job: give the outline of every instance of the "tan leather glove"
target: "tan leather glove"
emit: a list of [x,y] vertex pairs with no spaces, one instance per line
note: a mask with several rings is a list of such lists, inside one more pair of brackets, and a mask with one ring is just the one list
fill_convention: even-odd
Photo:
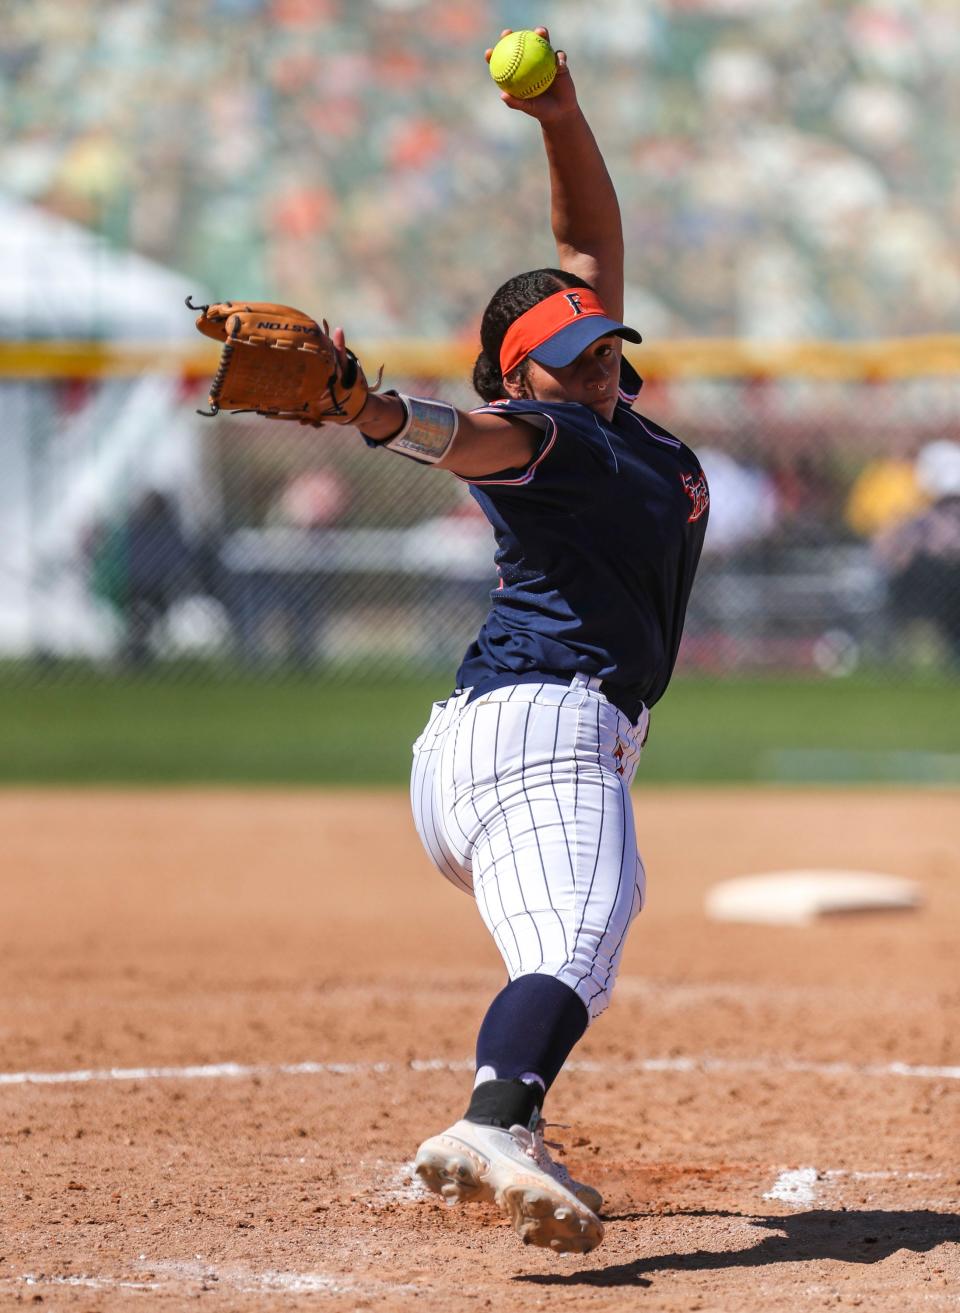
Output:
[[195,323],[200,332],[223,343],[220,363],[209,393],[210,413],[253,411],[271,418],[300,421],[306,424],[354,424],[371,390],[358,359],[347,349],[343,360],[331,339],[326,321],[321,325],[298,309],[274,303],[228,302],[196,307],[187,297],[188,308],[201,311]]

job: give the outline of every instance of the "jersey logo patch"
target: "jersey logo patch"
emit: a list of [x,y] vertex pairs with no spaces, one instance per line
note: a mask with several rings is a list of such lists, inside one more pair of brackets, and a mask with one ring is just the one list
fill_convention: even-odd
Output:
[[681,482],[685,491],[692,501],[692,508],[688,519],[688,523],[697,521],[707,511],[709,504],[709,491],[705,476],[702,472],[697,476],[686,474],[681,474]]

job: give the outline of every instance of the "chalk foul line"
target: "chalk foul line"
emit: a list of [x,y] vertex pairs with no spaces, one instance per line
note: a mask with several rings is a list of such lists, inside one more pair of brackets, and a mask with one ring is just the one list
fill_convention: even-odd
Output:
[[[198,1065],[94,1068],[55,1072],[30,1071],[0,1072],[0,1087],[132,1081],[245,1079],[286,1076],[360,1076],[393,1072],[473,1071],[473,1064],[469,1059],[453,1060],[434,1058],[403,1062],[305,1062],[285,1064],[243,1064],[232,1062]],[[800,1061],[785,1059],[724,1059],[682,1056],[639,1059],[631,1062],[615,1063],[581,1060],[565,1064],[569,1072],[614,1074],[683,1073],[717,1075],[759,1073],[807,1074],[824,1077],[897,1078],[960,1080],[960,1066],[941,1066],[895,1062],[876,1064]]]
[[945,1173],[904,1170],[873,1170],[865,1171],[833,1169],[822,1171],[812,1166],[804,1166],[780,1171],[772,1187],[762,1195],[763,1199],[776,1200],[796,1209],[806,1209],[818,1202],[827,1202],[836,1192],[838,1187],[847,1181],[859,1183],[877,1183],[909,1181],[938,1182],[945,1179]]
[[198,1291],[225,1288],[241,1293],[353,1294],[357,1297],[391,1294],[419,1294],[419,1287],[411,1283],[392,1283],[372,1278],[360,1279],[350,1274],[337,1274],[319,1271],[293,1272],[274,1270],[255,1271],[241,1267],[218,1268],[209,1263],[171,1260],[148,1261],[146,1255],[140,1255],[149,1269],[145,1274],[128,1277],[117,1277],[81,1273],[60,1275],[33,1273],[0,1277],[0,1287],[5,1285],[76,1287],[99,1291],[126,1290],[146,1292],[181,1291],[186,1284],[198,1286]]

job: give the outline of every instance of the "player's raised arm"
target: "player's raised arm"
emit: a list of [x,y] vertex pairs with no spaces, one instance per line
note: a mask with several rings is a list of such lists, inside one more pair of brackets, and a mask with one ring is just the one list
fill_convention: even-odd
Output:
[[[561,268],[583,278],[594,286],[610,314],[620,318],[624,308],[623,282],[624,246],[620,211],[616,193],[598,145],[580,107],[565,52],[558,51],[556,77],[546,92],[523,100],[501,91],[503,103],[540,121],[549,169],[551,200],[551,224]],[[533,30],[549,41],[548,29],[540,27]],[[486,51],[488,62],[493,51]]]

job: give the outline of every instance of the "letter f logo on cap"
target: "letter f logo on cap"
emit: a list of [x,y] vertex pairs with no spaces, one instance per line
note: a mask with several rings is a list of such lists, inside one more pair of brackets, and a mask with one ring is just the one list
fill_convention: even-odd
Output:
[[570,363],[593,341],[605,335],[617,335],[629,341],[640,342],[640,334],[608,315],[595,291],[589,288],[554,292],[519,316],[506,331],[500,351],[501,372],[505,378],[521,361],[529,356],[546,367],[562,367]]

